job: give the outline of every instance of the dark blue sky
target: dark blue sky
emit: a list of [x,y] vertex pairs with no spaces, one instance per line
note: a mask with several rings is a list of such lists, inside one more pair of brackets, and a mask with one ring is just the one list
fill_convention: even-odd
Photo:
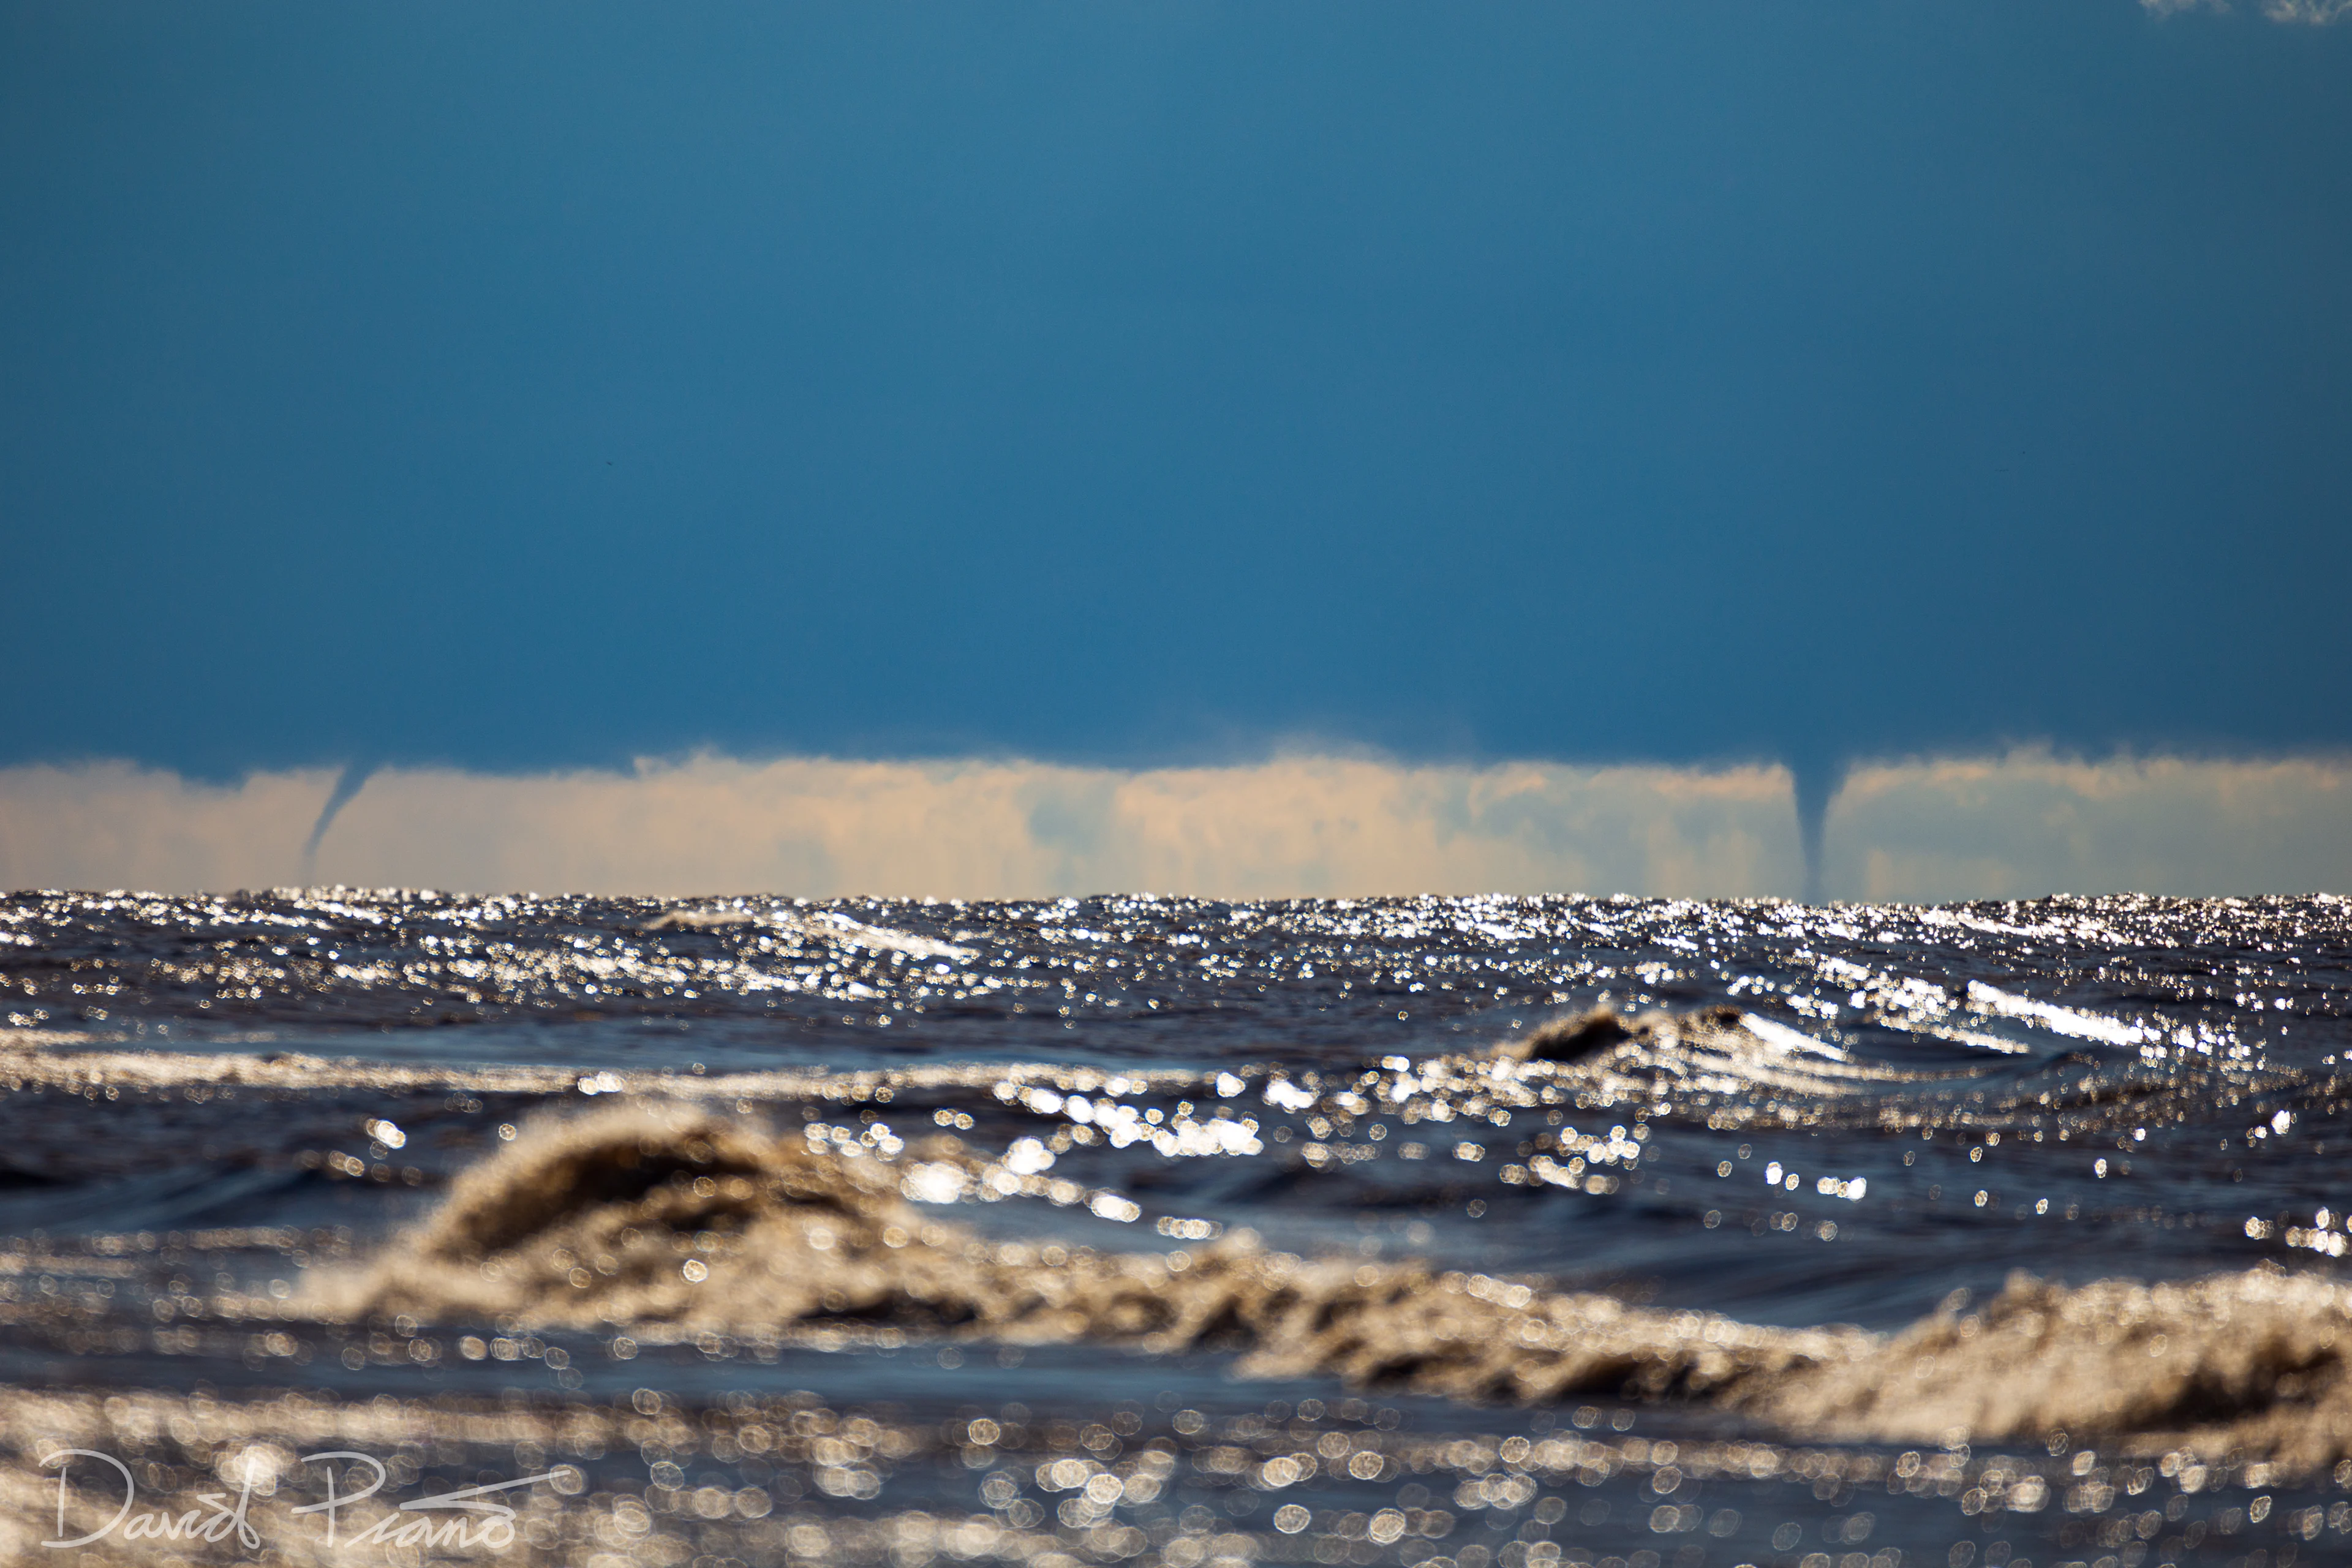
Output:
[[1299,739],[1444,756],[1811,757],[2002,742],[2267,750],[2352,743],[2352,27],[2281,26],[2248,14],[2151,16],[2128,0],[1112,3],[191,5],[6,0],[0,20],[0,759],[126,756],[205,773],[353,758],[520,768],[690,750],[1216,760]]

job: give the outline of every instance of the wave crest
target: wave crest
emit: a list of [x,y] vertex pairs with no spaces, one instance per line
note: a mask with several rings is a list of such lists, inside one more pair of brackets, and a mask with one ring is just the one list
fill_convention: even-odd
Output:
[[1942,1444],[2039,1441],[2059,1432],[2139,1449],[2237,1450],[2302,1470],[2352,1454],[2352,1387],[2342,1348],[2352,1342],[2352,1292],[2326,1279],[2265,1268],[2175,1285],[2103,1280],[2072,1289],[2021,1276],[1974,1313],[1959,1302],[1891,1337],[1843,1327],[1777,1328],[1406,1263],[1302,1259],[1242,1240],[1168,1255],[991,1243],[919,1213],[900,1186],[916,1166],[987,1167],[952,1138],[854,1156],[703,1112],[625,1107],[540,1126],[462,1176],[441,1208],[314,1306],[325,1315],[449,1321],[499,1315],[543,1327],[626,1327],[633,1334],[771,1333],[846,1321],[1022,1343],[1092,1340],[1153,1352],[1211,1347],[1238,1352],[1244,1375],[1316,1375],[1468,1400],[1538,1404],[1591,1395],[1697,1402],[1807,1439]]

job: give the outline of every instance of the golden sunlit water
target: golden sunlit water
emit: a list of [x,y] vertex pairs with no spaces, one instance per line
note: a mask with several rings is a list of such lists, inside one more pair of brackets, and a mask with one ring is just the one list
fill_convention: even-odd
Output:
[[[1975,1568],[2326,1563],[2352,1541],[2352,1290],[2346,1288],[2352,912],[2340,900],[2066,900],[1940,908],[1507,898],[1225,904],[1148,897],[1033,903],[536,899],[336,889],[206,898],[24,893],[0,914],[0,1527],[11,1556],[137,1562],[500,1560],[665,1568],[736,1563],[1400,1563],[1411,1568]],[[492,1508],[397,1504],[523,1479]]]

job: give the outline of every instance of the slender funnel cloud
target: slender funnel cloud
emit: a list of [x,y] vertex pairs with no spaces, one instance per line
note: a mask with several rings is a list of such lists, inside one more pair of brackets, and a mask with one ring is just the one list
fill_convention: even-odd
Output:
[[303,847],[303,873],[306,883],[315,879],[317,853],[325,836],[344,806],[359,795],[378,764],[371,761],[353,761],[345,765],[322,806]]
[[1843,779],[1846,764],[1820,758],[1801,756],[1788,763],[1791,777],[1803,866],[1802,900],[1809,905],[1824,902],[1823,838],[1827,811]]

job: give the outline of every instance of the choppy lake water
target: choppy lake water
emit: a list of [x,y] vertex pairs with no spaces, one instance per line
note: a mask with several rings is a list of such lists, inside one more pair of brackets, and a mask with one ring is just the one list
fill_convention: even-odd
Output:
[[[497,899],[341,891],[211,898],[21,893],[0,910],[0,1543],[16,1561],[60,1538],[94,1561],[549,1561],[608,1568],[743,1563],[1400,1563],[1420,1568],[1859,1568],[2324,1563],[2352,1556],[2352,1297],[2340,1283],[2352,1199],[2352,907],[2341,900],[2066,900],[1927,909],[1615,900],[1443,899],[1239,904],[1142,898],[1015,904]],[[385,1513],[400,1502],[538,1475],[476,1508]],[[243,1489],[251,1538],[185,1539]],[[340,1510],[292,1511],[364,1485],[376,1464],[383,1489]],[[88,1449],[70,1468],[62,1523],[53,1451]]]

